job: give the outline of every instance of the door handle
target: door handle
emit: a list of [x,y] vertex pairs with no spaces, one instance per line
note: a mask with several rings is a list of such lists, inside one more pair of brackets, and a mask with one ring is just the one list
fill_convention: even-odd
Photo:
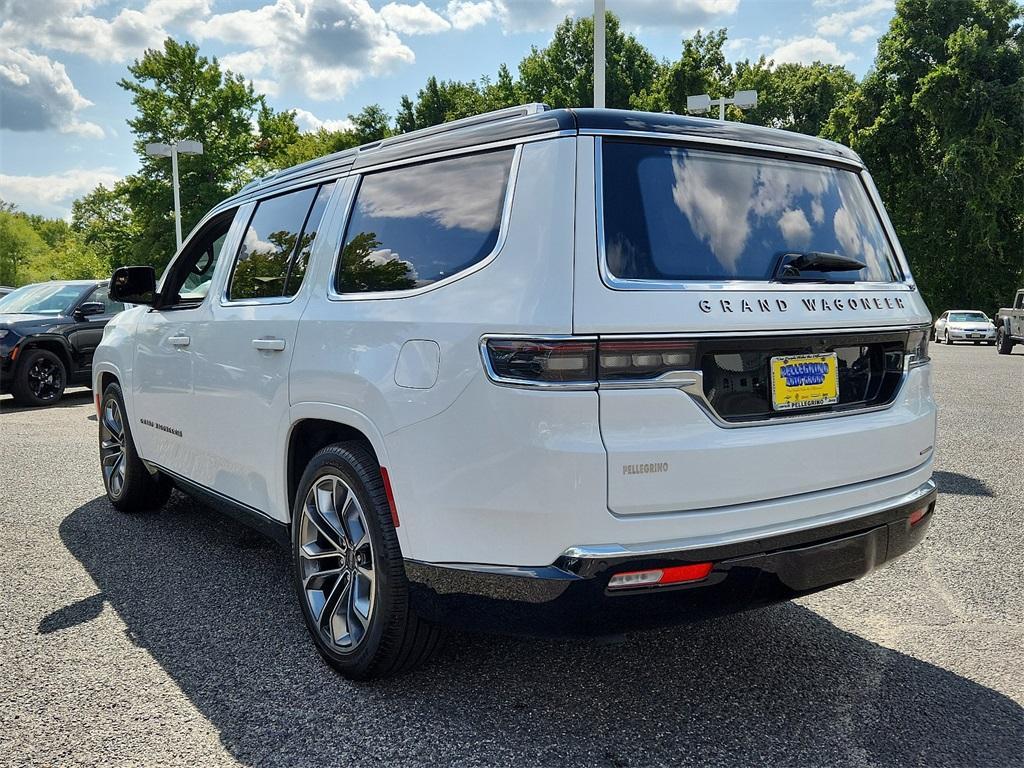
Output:
[[177,335],[175,336],[171,336],[168,340],[171,345],[179,347],[187,347],[190,343],[190,337],[183,335]]
[[286,343],[284,339],[276,338],[258,338],[252,340],[252,344],[255,349],[263,351],[282,351],[286,348]]

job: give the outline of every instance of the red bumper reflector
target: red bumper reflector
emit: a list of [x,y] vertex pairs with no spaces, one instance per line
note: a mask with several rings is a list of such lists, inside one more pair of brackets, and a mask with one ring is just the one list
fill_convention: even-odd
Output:
[[381,467],[380,470],[382,480],[391,515],[392,521],[395,528],[399,527],[400,523],[392,487],[386,468]]
[[651,586],[657,586],[699,581],[705,579],[710,573],[713,567],[711,562],[668,567],[667,568],[625,572],[613,575],[608,584],[608,589],[622,589]]
[[926,515],[928,511],[927,507],[914,511],[909,517],[909,523],[910,527],[916,526]]

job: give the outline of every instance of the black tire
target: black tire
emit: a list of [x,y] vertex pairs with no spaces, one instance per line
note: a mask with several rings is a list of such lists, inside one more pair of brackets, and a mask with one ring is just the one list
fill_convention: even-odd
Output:
[[111,383],[105,389],[100,403],[99,424],[99,442],[101,469],[107,498],[116,509],[128,513],[144,512],[159,509],[167,501],[173,485],[168,478],[160,474],[152,474],[138,456],[133,440],[121,389],[117,383]]
[[26,351],[19,361],[12,385],[11,394],[18,405],[37,407],[56,404],[61,398],[67,385],[67,369],[58,355],[46,349],[37,348]]
[[[444,629],[417,616],[411,606],[403,559],[377,461],[360,442],[342,442],[325,447],[312,457],[299,483],[292,516],[293,577],[306,625],[319,653],[338,672],[351,680],[365,680],[402,674],[426,662],[441,646],[445,634]],[[350,493],[359,505],[359,521],[365,520],[373,579],[370,587],[369,618],[356,625],[347,595],[358,594],[355,565],[367,545],[343,545],[350,553],[314,560],[306,556],[310,552],[342,551],[333,545],[332,538],[348,542],[357,537],[352,531],[358,524],[341,524]],[[319,487],[331,504],[341,504],[341,514],[328,515],[339,524],[330,523],[319,510],[320,499],[313,490]],[[335,637],[339,626],[343,626],[350,648]],[[333,570],[343,575],[320,577],[319,572]],[[328,536],[323,536],[321,525],[329,527]],[[316,615],[311,602],[317,603],[320,609]],[[322,489],[332,487],[336,490],[328,493]],[[344,590],[347,577],[350,593]],[[356,626],[362,627],[356,639]],[[307,508],[308,497],[313,508]]]
[[1003,328],[997,329],[996,347],[998,354],[1007,355],[1011,353],[1014,343],[1005,332]]

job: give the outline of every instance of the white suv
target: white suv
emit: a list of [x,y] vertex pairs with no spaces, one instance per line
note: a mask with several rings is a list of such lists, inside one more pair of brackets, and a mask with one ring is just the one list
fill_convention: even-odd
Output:
[[921,541],[932,515],[935,420],[927,346],[930,318],[871,179],[856,154],[841,146],[799,134],[697,118],[607,110],[550,110],[535,104],[451,123],[323,158],[264,178],[218,206],[198,225],[158,282],[149,267],[122,268],[112,277],[112,296],[140,306],[111,320],[94,360],[102,467],[109,499],[123,511],[158,507],[173,485],[221,506],[291,545],[302,610],[316,646],[331,664],[354,679],[393,674],[428,657],[448,624],[523,633],[616,633],[791,598],[862,576]]

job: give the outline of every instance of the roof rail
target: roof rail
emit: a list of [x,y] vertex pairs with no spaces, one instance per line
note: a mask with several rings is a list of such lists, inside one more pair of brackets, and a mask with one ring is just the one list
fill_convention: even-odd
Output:
[[549,105],[534,102],[522,105],[510,107],[455,120],[401,134],[358,147],[358,152],[364,152],[392,146],[427,137],[474,126],[482,125],[535,114],[550,110]]

